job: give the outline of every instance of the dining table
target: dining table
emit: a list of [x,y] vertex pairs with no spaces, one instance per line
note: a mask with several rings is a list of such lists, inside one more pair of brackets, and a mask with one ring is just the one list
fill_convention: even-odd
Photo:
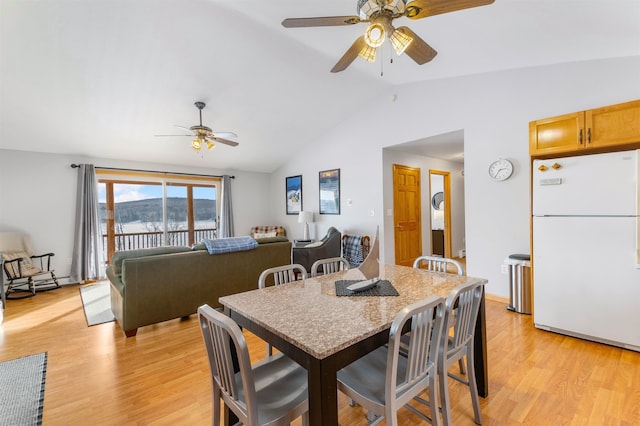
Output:
[[[331,274],[221,297],[218,301],[224,306],[224,312],[239,325],[270,344],[305,368],[308,374],[309,425],[338,425],[337,371],[388,342],[390,327],[397,313],[408,305],[435,295],[446,298],[455,287],[467,283],[487,283],[486,279],[430,271],[399,265],[379,264],[379,278],[395,289],[396,295],[370,295],[348,292],[344,295],[344,284],[369,278],[358,269],[351,269]],[[476,379],[480,396],[488,396],[488,381],[484,292],[475,329],[474,350]],[[338,284],[342,285],[339,292],[336,291]]]

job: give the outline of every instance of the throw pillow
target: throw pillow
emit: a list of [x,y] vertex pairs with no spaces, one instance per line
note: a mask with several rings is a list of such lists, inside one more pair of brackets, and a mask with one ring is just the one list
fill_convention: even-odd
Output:
[[306,245],[303,247],[308,248],[318,247],[321,246],[323,243],[323,241],[318,241]]
[[271,231],[273,232],[259,233],[254,233],[253,237],[254,239],[271,238],[276,237],[277,233],[277,231]]
[[18,262],[12,262],[6,264],[7,268],[12,275],[16,277],[20,276],[20,268],[22,272],[22,276],[26,276],[30,273],[38,270],[32,263],[30,256],[25,252],[4,252],[3,255],[4,260],[7,261],[18,259],[23,259],[19,262],[21,266],[18,266]]

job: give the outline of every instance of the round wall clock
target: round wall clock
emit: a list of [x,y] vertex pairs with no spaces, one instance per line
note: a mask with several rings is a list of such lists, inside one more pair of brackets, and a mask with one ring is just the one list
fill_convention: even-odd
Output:
[[513,170],[513,164],[509,160],[505,159],[498,159],[491,164],[488,171],[491,178],[496,181],[503,181],[507,179],[512,176]]

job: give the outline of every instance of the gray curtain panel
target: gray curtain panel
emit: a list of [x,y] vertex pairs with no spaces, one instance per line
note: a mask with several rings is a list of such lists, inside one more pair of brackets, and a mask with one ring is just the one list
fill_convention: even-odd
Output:
[[88,279],[98,279],[104,277],[104,269],[102,262],[101,230],[99,218],[98,188],[95,173],[95,166],[88,164],[80,164],[78,170],[76,212],[76,223],[73,254],[70,275],[70,282],[81,282]]
[[233,215],[232,210],[231,185],[231,177],[227,175],[223,175],[222,180],[221,213],[219,238],[226,238],[234,236]]

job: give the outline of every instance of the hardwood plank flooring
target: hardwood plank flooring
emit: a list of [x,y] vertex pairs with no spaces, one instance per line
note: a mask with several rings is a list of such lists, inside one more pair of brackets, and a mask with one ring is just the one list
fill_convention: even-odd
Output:
[[[45,351],[49,354],[44,403],[44,425],[205,425],[211,423],[211,392],[208,366],[196,316],[141,328],[136,337],[126,338],[115,322],[87,327],[77,286],[64,286],[57,290],[40,293],[29,299],[8,301],[4,322],[0,327],[0,361]],[[488,359],[490,397],[481,400],[483,423],[489,425],[547,425],[551,424],[584,425],[640,425],[640,353],[581,340],[535,329],[530,316],[508,312],[503,302],[487,300]],[[474,425],[468,388],[450,379],[454,425]],[[363,409],[349,407],[346,398],[339,395],[339,412],[341,425],[365,425],[366,421]],[[247,332],[247,337],[253,363],[265,356],[265,343]],[[407,409],[401,409],[398,416],[400,425],[419,425],[421,420]]]

